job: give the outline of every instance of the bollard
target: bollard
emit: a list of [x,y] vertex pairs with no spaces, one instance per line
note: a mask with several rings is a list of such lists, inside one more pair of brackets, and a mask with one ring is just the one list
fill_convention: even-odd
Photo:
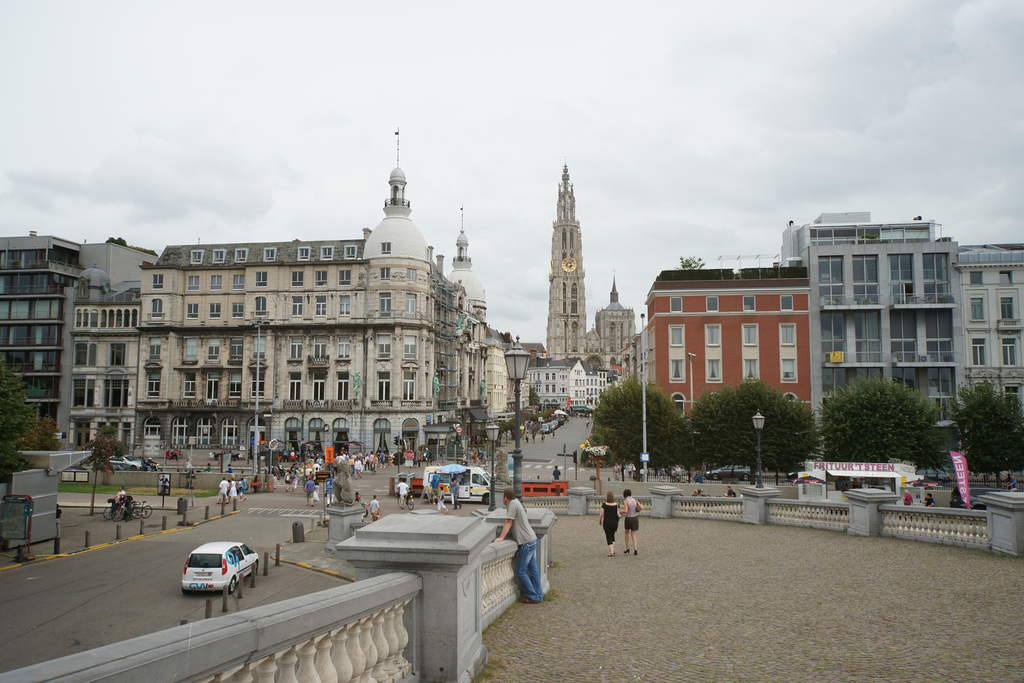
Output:
[[264,552],[263,563],[263,574],[265,577],[268,576],[269,568],[269,554],[266,552]]
[[255,588],[257,581],[258,567],[254,567],[250,572],[250,588]]
[[235,591],[235,595],[236,599],[241,600],[243,597],[243,589],[245,582],[245,577],[243,576],[240,581],[238,581]]
[[237,511],[237,504],[238,500],[237,497],[233,497],[232,500],[232,510],[233,512]]
[[121,524],[117,524],[116,526],[115,533],[115,540],[120,542],[121,538]]
[[54,554],[60,554],[60,537],[58,536],[54,538]]
[[213,611],[213,603],[212,599],[207,599],[205,602],[205,613],[204,618],[211,618]]
[[139,528],[139,536],[144,535],[144,530],[145,524],[144,520],[140,519]]
[[84,547],[89,549],[90,545],[90,533],[87,529],[85,532],[85,542]]
[[210,517],[210,506],[208,505],[206,506],[205,507],[205,520],[209,521]]
[[226,585],[222,590],[222,613],[228,613],[228,593]]
[[275,566],[280,566],[280,562],[281,544],[276,544],[275,559]]
[[221,501],[220,504],[220,508],[221,508],[220,512],[220,516],[224,516],[225,515],[225,511],[226,501]]
[[304,534],[304,527],[302,521],[294,521],[292,527],[292,532],[293,536],[292,543],[301,543],[305,541]]
[[168,519],[166,515],[165,514],[162,518],[162,530],[166,531],[168,527]]
[[188,624],[188,619],[186,618],[184,618],[180,620],[179,625],[184,625]]
[[187,526],[187,512],[185,513],[182,514],[182,526]]

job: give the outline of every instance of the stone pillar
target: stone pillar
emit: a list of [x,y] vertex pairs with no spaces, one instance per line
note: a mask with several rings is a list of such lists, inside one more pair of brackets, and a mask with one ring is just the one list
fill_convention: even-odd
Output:
[[783,494],[780,490],[771,487],[759,488],[752,486],[742,488],[739,492],[742,497],[742,522],[753,524],[768,524],[767,501]]
[[353,525],[361,522],[363,510],[362,506],[355,506],[343,508],[331,505],[326,508],[329,520],[329,540],[324,549],[333,552],[336,544],[353,536]]
[[335,545],[335,553],[354,567],[356,581],[395,572],[410,572],[423,578],[423,592],[415,599],[412,613],[406,612],[406,625],[411,634],[410,648],[405,654],[417,671],[419,680],[471,680],[486,661],[486,649],[482,642],[482,595],[480,555],[495,538],[493,527],[475,517],[407,514],[386,516],[377,522],[360,529],[356,535]]
[[[537,556],[538,569],[541,575],[542,591],[547,592],[550,588],[548,577],[548,568],[553,561],[553,541],[552,528],[557,522],[557,517],[552,511],[545,508],[526,508],[530,526],[538,537]],[[499,534],[505,520],[506,508],[501,507],[484,517],[485,523],[493,527],[495,537]]]
[[569,499],[569,515],[574,516],[585,516],[589,514],[589,509],[587,497],[595,493],[594,488],[582,487],[568,488],[567,492]]
[[879,536],[881,532],[882,520],[878,507],[883,504],[895,504],[900,500],[900,496],[892,492],[875,489],[851,489],[845,493],[850,504],[848,533],[853,535],[870,536]]
[[649,489],[652,500],[651,516],[657,518],[670,518],[673,516],[674,496],[682,496],[683,492],[679,487],[665,486],[654,486]]
[[991,551],[1020,557],[1024,555],[1024,492],[993,492],[980,496],[979,500],[986,505],[988,534]]

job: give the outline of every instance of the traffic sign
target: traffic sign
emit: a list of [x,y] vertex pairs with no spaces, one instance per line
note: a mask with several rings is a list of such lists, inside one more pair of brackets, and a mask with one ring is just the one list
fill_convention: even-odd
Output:
[[410,461],[414,459],[414,453],[412,450],[408,450],[404,452],[405,460]]
[[455,426],[455,431],[456,433],[461,435],[461,434],[463,430],[460,424]]
[[326,492],[328,493],[332,493],[333,491],[333,478],[328,478],[326,481]]
[[644,452],[640,454],[640,461],[646,463],[650,461],[649,453]]

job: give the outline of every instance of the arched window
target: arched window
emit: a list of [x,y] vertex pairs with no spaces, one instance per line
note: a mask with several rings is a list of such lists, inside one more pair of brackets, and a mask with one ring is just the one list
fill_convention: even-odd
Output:
[[103,328],[107,327],[107,310],[103,309],[100,313],[100,327]]
[[120,328],[124,326],[123,314],[122,310],[116,310],[116,322],[114,326]]
[[214,423],[213,418],[209,417],[203,417],[198,420],[197,427],[197,444],[203,446],[209,446],[212,442],[213,429]]
[[259,316],[263,316],[267,315],[267,301],[266,297],[259,296],[255,300],[255,315]]
[[138,310],[131,310],[131,327],[138,327]]
[[172,423],[172,444],[176,446],[183,446],[187,444],[187,432],[188,424],[186,418],[175,418]]
[[685,410],[686,400],[685,396],[680,393],[676,393],[672,395],[672,399],[676,405],[677,408],[682,411]]
[[309,441],[315,442],[319,445],[322,445],[324,438],[324,432],[325,424],[323,420],[319,418],[312,418],[309,423]]
[[159,440],[161,437],[161,426],[160,419],[156,417],[150,417],[145,420],[144,425],[144,437],[148,439],[155,439]]
[[239,444],[239,432],[237,418],[226,418],[222,423],[221,441],[222,445],[235,446]]

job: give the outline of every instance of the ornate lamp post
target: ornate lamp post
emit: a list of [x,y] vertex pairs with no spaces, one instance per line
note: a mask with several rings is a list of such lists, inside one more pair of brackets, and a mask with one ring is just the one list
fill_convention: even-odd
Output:
[[763,484],[762,473],[761,442],[761,433],[764,425],[765,419],[758,410],[752,418],[753,424],[757,437],[757,473],[756,488],[764,488]]
[[254,472],[260,471],[260,454],[259,450],[260,442],[260,372],[261,350],[263,346],[261,334],[261,328],[265,321],[257,318],[254,322],[257,332],[256,348],[254,349],[255,365],[255,382],[256,388],[254,418],[254,437],[251,442],[250,446],[253,459]]
[[522,500],[522,460],[520,426],[521,381],[526,378],[530,360],[530,354],[522,348],[518,336],[512,348],[505,352],[505,356],[509,378],[514,381],[515,391],[515,447],[512,454],[513,462],[513,485],[516,498]]
[[496,509],[495,470],[495,454],[496,442],[499,432],[499,428],[497,424],[491,422],[486,425],[486,432],[491,444],[491,455],[490,460],[491,464],[489,502],[488,511],[493,511]]

